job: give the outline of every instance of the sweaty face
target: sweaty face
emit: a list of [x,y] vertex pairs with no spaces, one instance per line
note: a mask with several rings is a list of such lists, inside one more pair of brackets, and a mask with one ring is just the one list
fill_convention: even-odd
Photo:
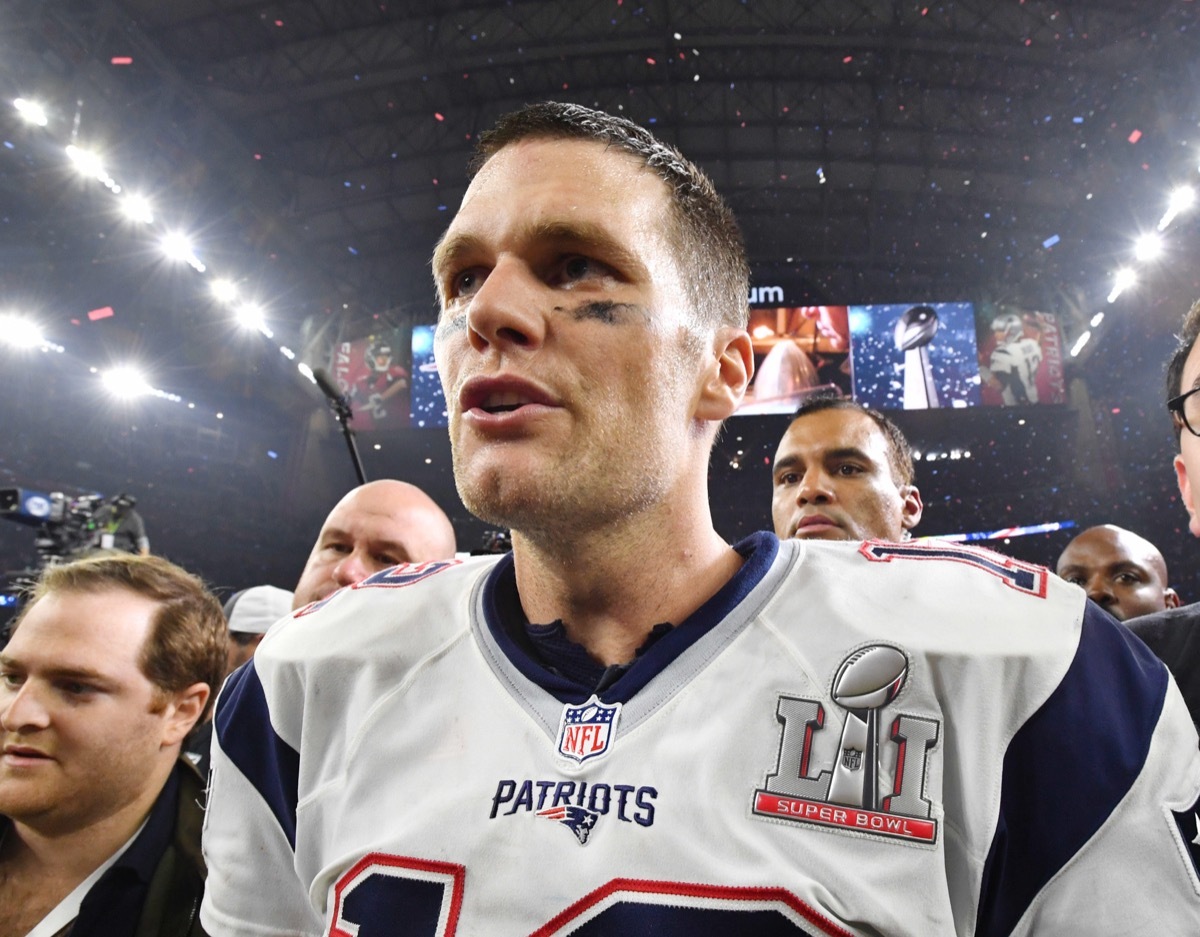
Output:
[[169,707],[155,714],[156,690],[138,667],[138,658],[158,605],[122,588],[94,594],[53,593],[35,602],[0,657],[0,814],[48,831],[77,829],[110,815],[145,796],[156,796],[149,772],[175,759],[173,712]]
[[1061,578],[1081,586],[1091,599],[1121,621],[1158,611],[1178,604],[1175,593],[1167,587],[1164,564],[1152,545],[1128,532],[1109,528],[1098,528],[1085,532],[1074,539],[1059,558],[1056,571]]
[[898,540],[919,521],[922,508],[919,495],[913,486],[898,486],[890,467],[888,442],[883,432],[869,416],[852,410],[830,409],[807,414],[793,421],[780,443],[774,460],[772,514],[776,534],[782,539],[860,540],[867,539]]
[[[1180,453],[1174,460],[1181,497],[1190,519],[1189,528],[1194,536],[1200,537],[1200,470],[1200,437],[1196,437],[1185,428],[1180,434]],[[1200,340],[1193,345],[1184,365],[1177,393],[1183,393],[1200,386]]]
[[629,515],[660,500],[707,451],[695,414],[702,354],[690,327],[685,290],[665,232],[669,198],[665,184],[628,155],[587,140],[526,140],[501,149],[479,172],[434,256],[434,273],[442,306],[435,348],[448,406],[456,483],[467,508],[491,522],[529,532],[571,526],[577,530]]

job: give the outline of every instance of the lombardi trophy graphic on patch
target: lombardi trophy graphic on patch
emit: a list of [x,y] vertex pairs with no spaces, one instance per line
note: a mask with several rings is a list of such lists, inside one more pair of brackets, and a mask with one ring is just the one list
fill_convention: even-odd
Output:
[[940,325],[936,311],[929,305],[918,305],[907,310],[897,322],[895,330],[895,342],[898,349],[904,352],[904,387],[903,404],[905,409],[923,409],[940,407],[936,386],[934,382],[928,349]]
[[855,652],[841,664],[834,679],[832,696],[835,702],[848,710],[837,761],[834,767],[828,798],[830,802],[873,810],[878,809],[878,710],[896,698],[907,675],[907,658],[899,649],[886,645],[873,645]]

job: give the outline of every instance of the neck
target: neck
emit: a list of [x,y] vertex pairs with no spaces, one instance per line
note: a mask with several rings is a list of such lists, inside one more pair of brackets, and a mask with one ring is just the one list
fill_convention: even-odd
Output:
[[645,513],[604,529],[536,536],[513,531],[513,550],[518,590],[525,615],[534,623],[562,620],[567,634],[605,666],[630,662],[655,623],[679,624],[716,593],[739,569],[743,559],[714,531],[706,503],[700,510],[682,514],[659,510]]

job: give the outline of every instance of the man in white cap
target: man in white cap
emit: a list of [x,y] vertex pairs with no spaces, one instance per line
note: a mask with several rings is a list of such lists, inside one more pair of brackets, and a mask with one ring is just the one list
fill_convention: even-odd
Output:
[[[226,601],[223,610],[227,625],[227,661],[224,678],[251,659],[261,640],[272,625],[291,612],[292,592],[269,585],[261,585],[248,588],[235,593]],[[195,728],[184,743],[183,753],[203,776],[207,776],[209,768],[209,753],[211,744],[212,722],[207,719]]]
[[228,624],[228,657],[227,674],[250,660],[269,627],[291,611],[293,593],[267,584],[242,590],[232,595],[223,608]]

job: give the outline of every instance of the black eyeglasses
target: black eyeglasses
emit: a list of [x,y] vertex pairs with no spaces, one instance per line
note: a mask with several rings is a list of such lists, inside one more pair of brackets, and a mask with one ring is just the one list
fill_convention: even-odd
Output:
[[1171,414],[1177,429],[1181,430],[1185,428],[1193,435],[1200,436],[1200,395],[1200,386],[1167,401],[1167,407]]

